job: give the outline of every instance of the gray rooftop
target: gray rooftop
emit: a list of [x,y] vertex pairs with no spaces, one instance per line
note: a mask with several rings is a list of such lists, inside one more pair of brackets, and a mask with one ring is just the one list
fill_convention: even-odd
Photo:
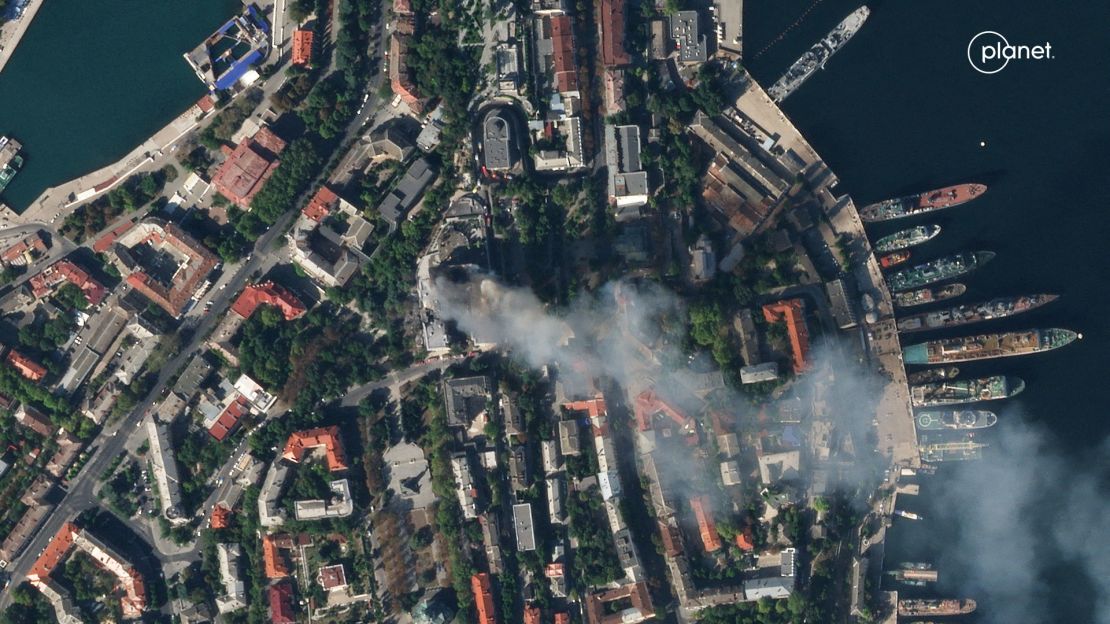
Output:
[[526,503],[522,503],[513,505],[514,528],[515,532],[518,550],[523,551],[532,551],[536,549],[536,544],[531,504]]
[[706,36],[699,34],[698,17],[697,11],[688,10],[674,13],[670,18],[671,38],[678,51],[680,61],[686,63],[705,62],[707,58]]
[[486,409],[490,394],[490,384],[488,378],[483,376],[451,379],[444,382],[444,390],[448,422],[449,426],[455,426],[468,427],[471,421],[479,414]]

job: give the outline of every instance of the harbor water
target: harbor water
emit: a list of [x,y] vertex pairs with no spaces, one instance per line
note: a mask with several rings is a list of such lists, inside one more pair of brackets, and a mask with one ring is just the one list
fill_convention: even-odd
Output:
[[[899,2],[884,0],[868,3],[873,12],[860,33],[782,104],[785,111],[842,180],[838,190],[852,195],[857,205],[961,182],[984,182],[991,187],[986,196],[966,205],[921,217],[868,226],[873,238],[916,224],[939,223],[943,234],[913,252],[919,260],[968,249],[990,249],[998,254],[993,262],[964,279],[970,291],[952,304],[1043,292],[1061,294],[1061,300],[1017,317],[959,330],[914,334],[911,339],[1033,327],[1067,327],[1082,332],[1085,339],[1051,353],[962,365],[963,375],[1009,374],[1024,378],[1028,389],[1019,397],[985,406],[999,411],[999,425],[976,435],[990,445],[983,460],[942,465],[936,476],[923,479],[921,497],[900,497],[900,504],[927,517],[926,522],[896,521],[887,550],[888,567],[900,561],[931,561],[940,564],[939,588],[902,593],[970,597],[979,601],[979,612],[961,621],[1017,624],[1110,622],[1110,550],[1102,533],[1110,519],[1107,500],[1110,398],[1105,378],[1110,368],[1110,187],[1110,117],[1107,113],[1110,4],[1089,2],[1013,3],[1002,0],[967,2]],[[762,84],[771,84],[803,51],[859,5],[859,0],[762,0],[745,2],[745,65]],[[976,73],[968,62],[968,44],[978,32],[1002,32],[1012,44],[1052,44],[1054,59],[1015,61],[995,75]]]
[[237,0],[47,0],[32,22],[9,63],[0,74],[0,133],[12,135],[24,144],[25,166],[4,193],[3,200],[17,210],[25,208],[46,188],[54,186],[114,162],[161,128],[206,92],[182,57],[242,6]]

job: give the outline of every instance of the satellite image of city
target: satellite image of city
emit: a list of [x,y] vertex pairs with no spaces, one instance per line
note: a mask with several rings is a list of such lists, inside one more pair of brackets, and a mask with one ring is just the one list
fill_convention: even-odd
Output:
[[1110,371],[1110,70],[1110,2],[1060,0],[0,0],[0,624],[1110,624],[1110,394],[1098,392]]

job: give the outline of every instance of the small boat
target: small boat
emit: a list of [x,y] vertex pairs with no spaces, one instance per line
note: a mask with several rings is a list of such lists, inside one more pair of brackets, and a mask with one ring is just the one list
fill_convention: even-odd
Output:
[[893,267],[901,264],[908,260],[911,256],[910,251],[905,250],[903,251],[899,251],[884,255],[879,258],[880,266],[885,269]]

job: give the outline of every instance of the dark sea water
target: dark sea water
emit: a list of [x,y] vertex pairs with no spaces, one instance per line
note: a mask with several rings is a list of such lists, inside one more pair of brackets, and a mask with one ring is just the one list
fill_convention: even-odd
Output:
[[0,133],[9,134],[24,143],[26,165],[6,191],[3,199],[18,211],[26,207],[45,189],[114,162],[178,115],[206,91],[182,57],[243,5],[235,0],[46,0],[8,64],[0,74]]
[[[927,218],[883,224],[870,230],[874,237],[917,223],[940,223],[943,235],[918,251],[918,259],[965,249],[989,249],[999,253],[994,262],[965,280],[971,290],[961,301],[1037,292],[1056,292],[1062,299],[1037,311],[981,328],[1066,327],[1082,332],[1085,339],[1053,353],[962,367],[968,374],[1013,374],[1026,379],[1028,389],[1015,400],[983,406],[998,410],[1001,423],[981,437],[991,445],[983,461],[944,465],[935,478],[923,481],[923,495],[902,505],[928,514],[929,521],[896,525],[887,561],[926,560],[941,563],[941,592],[980,600],[980,622],[1107,622],[1110,561],[1108,500],[1110,415],[1110,89],[1110,2],[1057,2],[881,0],[869,3],[873,14],[858,35],[784,104],[785,111],[841,179],[840,189],[862,205],[883,198],[960,182],[981,181],[991,186],[986,198]],[[745,9],[746,67],[767,87],[802,53],[859,4],[856,0],[746,0]],[[1054,60],[1015,62],[996,75],[976,74],[966,59],[970,38],[984,30],[1001,31],[1011,43],[1053,44]],[[759,58],[752,59],[811,6],[807,18]]]

